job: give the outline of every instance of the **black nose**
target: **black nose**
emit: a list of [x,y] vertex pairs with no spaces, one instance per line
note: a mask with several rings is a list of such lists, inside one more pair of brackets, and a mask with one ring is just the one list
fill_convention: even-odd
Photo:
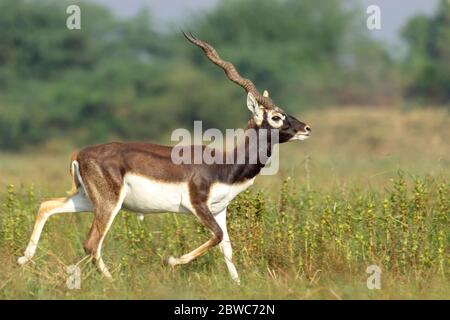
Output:
[[311,129],[309,125],[307,125],[306,124],[305,129],[309,134],[311,131]]

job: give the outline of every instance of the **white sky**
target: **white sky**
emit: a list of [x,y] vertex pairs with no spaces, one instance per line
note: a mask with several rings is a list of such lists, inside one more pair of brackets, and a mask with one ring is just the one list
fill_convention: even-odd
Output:
[[[163,29],[171,23],[180,23],[192,13],[208,10],[216,5],[220,0],[88,0],[110,7],[117,15],[125,17],[136,14],[143,6],[150,8],[155,19],[159,29]],[[357,3],[361,3],[362,9],[361,15],[366,16],[365,10],[368,6],[374,4],[380,6],[381,10],[381,14],[382,30],[372,31],[374,36],[392,45],[396,46],[398,41],[398,31],[410,17],[418,13],[431,14],[437,6],[440,0],[352,0]]]

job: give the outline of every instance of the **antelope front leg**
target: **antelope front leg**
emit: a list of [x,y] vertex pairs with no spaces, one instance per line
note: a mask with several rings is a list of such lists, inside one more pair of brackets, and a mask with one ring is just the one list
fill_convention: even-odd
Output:
[[236,268],[232,260],[232,248],[230,239],[227,231],[226,216],[226,209],[225,209],[215,216],[217,222],[221,228],[223,232],[223,238],[219,245],[220,249],[224,256],[225,262],[227,266],[229,272],[233,280],[239,285],[240,281]]
[[196,215],[205,226],[211,231],[213,235],[211,239],[206,242],[196,249],[178,258],[172,257],[169,258],[168,263],[172,266],[188,263],[199,256],[203,254],[210,248],[215,246],[221,242],[223,238],[223,232],[221,228],[216,221],[214,217],[205,203],[204,203],[195,207]]

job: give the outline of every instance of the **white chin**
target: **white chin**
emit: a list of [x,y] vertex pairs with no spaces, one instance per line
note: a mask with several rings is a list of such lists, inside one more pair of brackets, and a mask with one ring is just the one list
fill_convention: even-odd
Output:
[[309,135],[301,134],[296,134],[295,136],[294,134],[294,138],[293,136],[289,141],[301,140],[305,140],[309,138]]

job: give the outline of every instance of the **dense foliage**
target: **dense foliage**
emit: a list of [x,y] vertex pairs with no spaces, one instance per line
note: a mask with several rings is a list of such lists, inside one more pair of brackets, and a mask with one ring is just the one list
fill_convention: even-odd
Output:
[[429,102],[450,103],[450,2],[442,0],[438,10],[434,16],[428,17],[419,15],[410,20],[403,30],[403,35],[410,47],[409,54],[405,62],[407,72],[410,76],[410,80],[407,87],[407,95],[415,97]]
[[[101,142],[116,138],[127,139],[156,140],[173,128],[190,127],[194,119],[202,119],[205,127],[235,127],[247,120],[243,90],[226,80],[221,71],[204,58],[199,50],[186,42],[177,29],[170,32],[157,32],[149,13],[145,11],[130,19],[119,19],[102,7],[86,3],[82,5],[82,30],[66,29],[66,2],[49,0],[34,2],[22,0],[1,0],[0,6],[0,150],[16,150],[53,139],[79,144]],[[184,29],[193,31],[216,46],[223,57],[234,62],[243,75],[254,80],[260,89],[268,88],[278,103],[295,113],[311,105],[346,104],[372,105],[393,102],[401,93],[396,64],[379,44],[370,38],[363,24],[364,16],[356,15],[353,7],[343,6],[341,0],[258,0],[240,1],[223,1],[211,11],[194,17],[183,25]],[[414,19],[405,33],[411,48],[409,59],[413,76],[408,85],[410,96],[426,97],[435,102],[448,103],[449,72],[448,37],[449,32],[448,5],[443,4],[435,17]]]
[[[80,260],[85,255],[82,247],[92,216],[85,214],[71,214],[52,217],[45,230],[34,262],[18,270],[14,262],[25,248],[34,219],[37,203],[32,188],[25,194],[19,194],[11,185],[0,205],[0,253],[6,265],[0,276],[0,297],[5,299],[20,298],[87,298],[112,297],[155,298],[167,297],[176,298],[309,298],[415,298],[426,297],[443,298],[448,296],[448,243],[450,199],[448,180],[432,177],[408,179],[401,173],[384,192],[348,188],[344,185],[332,191],[315,190],[288,178],[284,182],[277,198],[269,201],[267,192],[243,192],[229,208],[229,228],[236,263],[242,279],[242,288],[237,288],[230,279],[220,252],[216,247],[190,264],[172,268],[164,264],[169,255],[181,255],[205,241],[211,235],[190,215],[150,215],[140,222],[134,214],[125,212],[118,216],[108,237],[103,255],[111,269],[115,280],[112,284],[106,283],[86,259],[77,263],[82,270],[82,290],[68,290],[66,286],[67,275],[66,266]],[[366,267],[376,264],[382,271],[382,290],[372,292],[366,288]]]

